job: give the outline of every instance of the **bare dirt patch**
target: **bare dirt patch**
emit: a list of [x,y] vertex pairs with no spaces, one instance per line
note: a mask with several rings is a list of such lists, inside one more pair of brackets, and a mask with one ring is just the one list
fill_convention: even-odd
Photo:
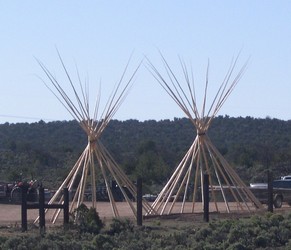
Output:
[[[189,213],[186,209],[184,214],[181,214],[178,209],[173,210],[173,214],[160,216],[151,216],[146,218],[145,221],[156,220],[158,219],[162,221],[170,220],[183,221],[203,221],[203,212],[202,207],[195,208],[195,213]],[[0,225],[10,225],[21,224],[21,205],[4,204],[0,204]],[[262,211],[242,212],[238,212],[232,211],[231,213],[223,212],[215,212],[214,204],[210,204],[210,220],[215,219],[238,218],[248,216],[255,214],[261,214],[267,212],[266,208]],[[101,219],[105,221],[111,220],[113,216],[110,204],[109,202],[97,202],[97,211]],[[120,218],[129,218],[133,220],[135,219],[131,210],[129,206],[126,202],[117,202]],[[32,223],[36,219],[38,215],[38,210],[28,210],[28,222]],[[273,210],[276,212],[283,213],[291,213],[291,207],[285,204],[282,208]],[[50,210],[46,216],[46,220],[49,225],[50,219],[54,210]],[[58,221],[58,224],[62,223],[63,216],[61,211]],[[90,203],[87,204],[87,206],[90,207]],[[187,206],[191,206],[190,202]]]

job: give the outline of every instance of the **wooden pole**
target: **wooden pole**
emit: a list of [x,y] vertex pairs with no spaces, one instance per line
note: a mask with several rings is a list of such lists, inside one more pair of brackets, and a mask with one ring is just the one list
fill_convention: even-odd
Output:
[[138,226],[142,226],[143,219],[142,210],[142,178],[138,178],[137,181],[137,196],[136,200],[137,204],[137,224]]
[[268,176],[268,211],[273,213],[273,176],[272,171],[268,170],[267,174]]
[[64,223],[64,227],[66,227],[68,225],[69,221],[69,193],[68,188],[64,188],[64,202],[63,206],[64,205],[63,209]]
[[22,204],[21,202],[21,214],[22,228],[22,232],[27,231],[27,188],[23,187],[21,189]]
[[43,187],[40,187],[39,190],[39,224],[40,234],[46,233],[45,232],[45,209],[44,202],[45,204],[44,189]]
[[208,174],[204,174],[203,183],[203,192],[204,200],[203,204],[204,210],[204,220],[205,222],[209,222],[209,176]]

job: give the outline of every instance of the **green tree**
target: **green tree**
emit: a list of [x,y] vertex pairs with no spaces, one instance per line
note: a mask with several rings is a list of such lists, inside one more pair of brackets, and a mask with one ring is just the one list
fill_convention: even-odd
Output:
[[145,184],[161,183],[163,181],[167,178],[169,170],[158,150],[154,141],[147,141],[142,143],[141,144],[139,148],[139,152],[137,164],[136,169],[136,175],[142,177]]

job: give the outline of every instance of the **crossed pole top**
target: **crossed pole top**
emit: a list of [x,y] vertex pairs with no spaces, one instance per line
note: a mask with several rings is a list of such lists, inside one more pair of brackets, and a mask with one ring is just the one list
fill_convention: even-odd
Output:
[[213,119],[217,114],[243,75],[246,69],[248,61],[241,67],[236,76],[232,77],[238,61],[239,55],[231,61],[230,65],[224,78],[218,89],[216,94],[210,104],[209,109],[206,108],[207,104],[207,98],[209,82],[209,60],[207,66],[202,107],[201,111],[199,111],[196,96],[193,72],[192,68],[188,67],[184,61],[180,57],[180,63],[184,78],[184,84],[179,80],[177,75],[170,66],[163,55],[161,54],[162,62],[166,72],[164,76],[160,72],[148,58],[147,62],[147,66],[152,75],[169,95],[183,111],[197,129],[197,134],[205,134],[209,127]]
[[[86,133],[90,141],[98,140],[100,136],[126,97],[131,87],[137,72],[140,66],[140,64],[136,67],[131,75],[125,80],[130,60],[129,59],[123,72],[119,80],[107,100],[105,107],[100,111],[101,93],[101,87],[99,87],[93,112],[91,115],[89,95],[89,90],[87,82],[82,83],[78,70],[77,71],[77,83],[74,82],[64,63],[64,62],[59,52],[57,51],[59,59],[67,80],[73,92],[73,96],[69,97],[62,85],[45,65],[40,60],[36,59],[38,63],[48,78],[48,83],[42,79],[41,79],[49,90],[50,90],[80,125]],[[77,89],[77,84],[80,87]]]

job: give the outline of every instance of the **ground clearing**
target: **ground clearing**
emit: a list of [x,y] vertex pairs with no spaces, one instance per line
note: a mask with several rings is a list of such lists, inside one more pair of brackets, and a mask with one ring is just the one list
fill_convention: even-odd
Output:
[[[21,205],[4,204],[0,204],[0,225],[21,225]],[[156,220],[165,221],[171,220],[188,221],[203,221],[203,212],[202,207],[197,206],[195,209],[196,213],[192,214],[191,213],[179,214],[179,209],[173,211],[177,214],[165,215],[161,217],[154,216],[145,220],[146,221]],[[210,213],[210,219],[229,218],[236,218],[251,215],[255,213],[263,213],[267,211],[267,208],[264,211],[248,213],[249,212],[236,212],[228,213],[224,212],[216,213],[215,212]],[[97,205],[97,210],[101,219],[105,221],[113,219],[111,208],[109,202],[99,202]],[[117,202],[120,212],[120,217],[125,218],[129,218],[134,219],[132,212],[126,202]],[[38,210],[28,210],[28,220],[31,224],[38,215]],[[276,212],[285,213],[291,212],[291,207],[286,204],[281,208],[273,210]],[[47,223],[48,224],[51,222],[49,220],[54,210],[50,210],[46,217]],[[62,211],[58,220],[58,224],[62,222]],[[212,203],[209,211],[214,211],[214,207]],[[186,208],[190,208],[191,203],[186,204]],[[233,208],[237,205],[235,203],[231,204]],[[86,205],[90,206],[89,203]]]

